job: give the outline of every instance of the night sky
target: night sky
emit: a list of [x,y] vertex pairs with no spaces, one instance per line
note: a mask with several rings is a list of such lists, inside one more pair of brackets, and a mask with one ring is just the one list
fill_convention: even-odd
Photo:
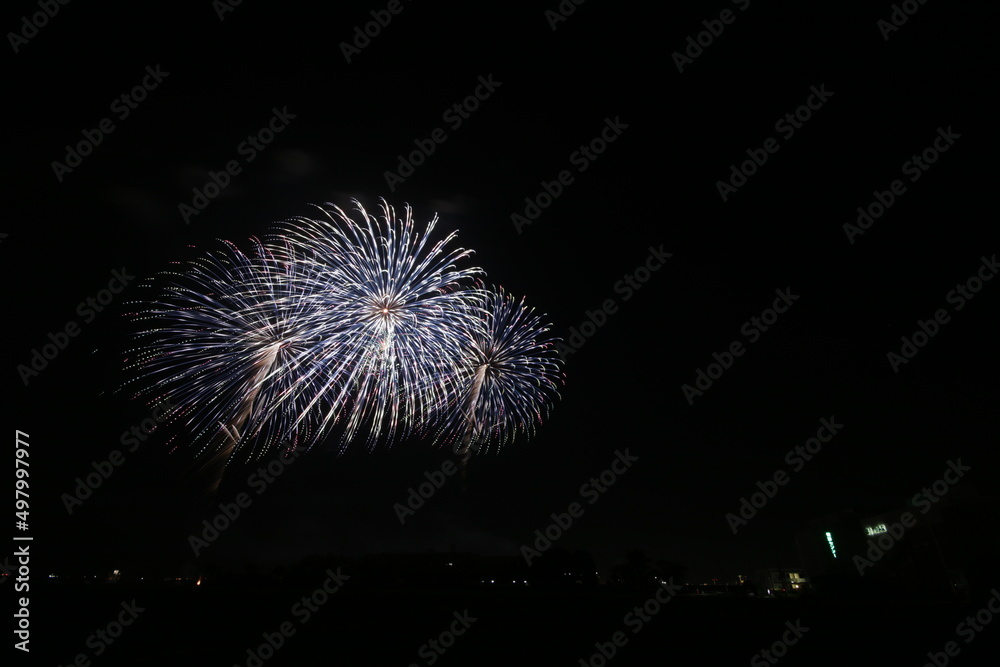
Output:
[[[902,506],[958,457],[973,468],[965,484],[995,496],[998,280],[986,281],[970,300],[948,296],[1000,253],[995,227],[997,80],[997,8],[986,2],[929,2],[885,40],[877,24],[893,12],[889,3],[810,8],[792,2],[690,3],[680,8],[587,1],[553,28],[545,15],[557,2],[538,3],[443,6],[409,2],[348,62],[342,47],[384,4],[243,3],[219,17],[212,3],[103,6],[70,3],[15,52],[8,39],[0,253],[7,303],[5,424],[30,434],[33,531],[41,563],[55,571],[123,567],[194,574],[210,561],[232,567],[290,565],[309,555],[452,550],[512,556],[580,496],[580,487],[627,449],[638,461],[567,530],[558,546],[590,551],[605,572],[631,549],[687,566],[693,581],[796,562],[794,534],[810,519],[850,508],[873,514]],[[232,466],[218,497],[207,497],[182,431],[169,452],[166,429],[152,435],[70,516],[62,500],[151,408],[119,392],[130,327],[122,312],[140,280],[229,240],[242,247],[279,220],[314,214],[313,203],[348,206],[355,196],[371,211],[382,196],[398,208],[409,202],[420,223],[440,214],[439,237],[454,229],[492,281],[529,300],[566,339],[610,298],[616,310],[567,360],[561,396],[534,438],[472,459],[466,490],[453,478],[402,526],[392,507],[453,455],[416,440],[369,451],[360,443],[340,456],[331,442],[304,455],[196,562],[186,537],[246,485],[256,466]],[[823,418],[843,427],[735,537],[724,516],[786,464],[785,454],[815,435]],[[71,320],[81,332],[25,386],[17,368]],[[681,390],[736,340],[745,352],[693,402]],[[894,369],[887,357],[941,308],[949,318],[911,360]],[[242,171],[188,222],[179,208],[233,159]],[[392,191],[385,175],[439,127],[447,139]],[[734,20],[680,72],[674,55],[727,7]],[[852,237],[844,227],[898,179],[906,189],[868,229]],[[566,169],[573,179],[531,224],[518,230],[512,218]],[[115,127],[70,173],[52,168],[106,117]],[[108,285],[115,269],[135,278],[88,322],[76,308]],[[288,110],[288,124],[248,162],[240,144],[270,122],[275,110]],[[718,186],[749,152],[768,160],[724,199]],[[743,326],[775,303],[777,289],[798,297],[766,332]],[[127,115],[114,101],[147,78],[147,67],[165,75]],[[652,248],[672,255],[635,291],[618,283],[645,265]],[[445,113],[477,90],[482,77],[496,86],[460,124]],[[925,171],[903,166],[941,138],[947,147]],[[591,160],[578,154],[607,127],[618,127],[614,141]],[[5,34],[38,7],[22,1],[5,8]],[[797,129],[781,120],[811,100],[815,106]]]

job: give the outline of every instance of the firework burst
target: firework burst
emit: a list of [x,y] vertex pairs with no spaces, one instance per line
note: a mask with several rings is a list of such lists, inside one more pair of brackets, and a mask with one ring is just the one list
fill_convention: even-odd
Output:
[[476,267],[458,268],[458,263],[472,256],[472,250],[450,247],[456,232],[437,242],[431,241],[438,218],[434,217],[423,229],[416,228],[409,205],[399,219],[393,208],[383,201],[380,218],[371,215],[356,201],[357,220],[337,207],[322,209],[325,217],[319,220],[297,219],[281,225],[278,233],[284,245],[292,244],[318,269],[316,281],[310,271],[308,289],[315,297],[312,310],[318,329],[326,333],[317,347],[317,362],[310,372],[313,377],[330,379],[322,394],[330,407],[324,419],[324,426],[346,415],[342,447],[363,431],[370,447],[380,438],[390,441],[422,431],[430,414],[451,400],[449,380],[458,371],[465,330],[475,325],[484,294],[475,287],[475,279],[484,272]]
[[245,450],[246,457],[261,456],[279,442],[310,445],[322,435],[320,415],[312,401],[316,390],[303,381],[302,369],[313,367],[317,339],[306,286],[311,264],[281,262],[261,243],[252,239],[253,251],[247,255],[227,241],[222,249],[190,262],[184,270],[163,272],[141,286],[150,296],[135,303],[140,308],[128,314],[139,324],[135,348],[128,351],[127,370],[137,371],[140,377],[125,384],[124,389],[141,383],[135,393],[168,398],[182,407],[177,416],[189,428],[201,454],[221,454],[226,461]]
[[486,291],[475,327],[464,330],[460,371],[453,381],[454,399],[442,418],[438,436],[441,441],[451,444],[457,453],[467,458],[469,452],[492,446],[499,447],[520,436],[530,437],[547,412],[553,399],[558,396],[557,386],[562,383],[561,360],[555,347],[558,340],[548,335],[549,325],[521,300],[517,300],[502,288]]
[[253,238],[249,254],[230,244],[146,282],[132,317],[138,325],[135,347],[128,352],[127,369],[139,376],[123,386],[154,401],[167,396],[181,407],[172,419],[184,424],[198,448],[219,471],[233,459],[260,457],[280,443],[287,448],[312,447],[338,426],[342,449],[355,440],[390,443],[404,437],[433,435],[464,457],[486,445],[499,446],[520,435],[531,435],[550,405],[562,377],[559,357],[540,317],[502,290],[483,290],[478,267],[461,267],[473,251],[453,246],[456,232],[434,242],[437,215],[424,226],[415,225],[409,205],[401,217],[383,200],[379,217],[370,214],[355,200],[354,217],[329,204],[318,219],[299,218],[279,223],[263,243]]

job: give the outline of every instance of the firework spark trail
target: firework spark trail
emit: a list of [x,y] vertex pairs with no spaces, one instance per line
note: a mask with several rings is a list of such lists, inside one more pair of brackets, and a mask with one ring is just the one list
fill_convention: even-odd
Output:
[[482,432],[482,421],[475,418],[479,399],[489,366],[487,363],[481,363],[476,368],[468,398],[465,402],[463,410],[467,425],[466,432],[456,453],[465,454],[469,449],[474,438]]
[[237,413],[229,424],[219,423],[221,434],[224,440],[223,446],[212,456],[203,469],[214,474],[214,481],[210,488],[212,492],[217,491],[222,479],[225,466],[238,446],[241,439],[241,431],[254,413],[254,403],[277,361],[279,352],[283,344],[279,341],[272,344],[263,350],[256,364],[257,369],[247,384],[242,402],[237,409]]

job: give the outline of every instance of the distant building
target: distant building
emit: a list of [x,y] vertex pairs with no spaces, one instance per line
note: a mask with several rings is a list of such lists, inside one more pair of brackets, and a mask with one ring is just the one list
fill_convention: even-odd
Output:
[[994,585],[996,565],[1000,562],[1000,513],[996,500],[979,496],[971,480],[966,480],[932,502],[919,493],[895,508],[879,512],[845,511],[810,520],[796,536],[800,560],[810,574],[812,587],[819,593],[862,596],[881,595],[927,599],[966,599],[972,592],[985,593]]
[[802,567],[792,567],[785,569],[774,568],[756,571],[753,582],[756,586],[758,595],[777,595],[799,593],[808,589],[809,583]]

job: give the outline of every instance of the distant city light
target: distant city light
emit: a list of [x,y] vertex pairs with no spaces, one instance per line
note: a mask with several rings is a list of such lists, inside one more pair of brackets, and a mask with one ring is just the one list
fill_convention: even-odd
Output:
[[832,553],[833,557],[836,558],[837,556],[831,532],[826,532],[826,537]]

